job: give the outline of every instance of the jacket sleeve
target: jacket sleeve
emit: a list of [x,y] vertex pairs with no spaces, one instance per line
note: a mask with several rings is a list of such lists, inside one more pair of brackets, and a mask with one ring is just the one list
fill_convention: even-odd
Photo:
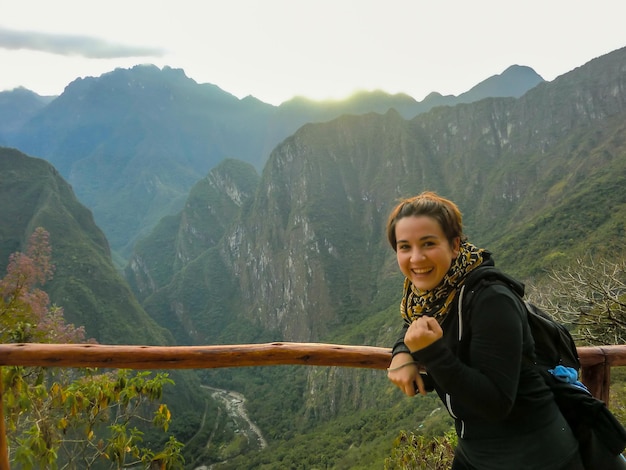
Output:
[[399,353],[409,353],[410,355],[410,350],[404,342],[404,338],[409,325],[405,322],[398,338],[394,344],[392,348],[392,358]]
[[[411,354],[410,350],[404,342],[404,337],[409,326],[405,321],[400,335],[394,344],[392,348],[392,358],[399,353],[406,353]],[[424,383],[425,389],[430,392],[434,390],[434,384],[431,377],[428,375],[427,371],[420,371],[420,374]],[[413,359],[419,362],[413,353],[412,355]]]
[[525,314],[521,301],[505,286],[494,285],[486,288],[474,298],[470,320],[463,323],[470,326],[468,353],[465,362],[461,361],[448,345],[448,341],[459,341],[444,332],[444,337],[427,347],[413,353],[413,357],[423,364],[441,392],[449,395],[451,406],[450,412],[462,419],[484,419],[490,421],[499,421],[509,414],[516,398],[522,361]]

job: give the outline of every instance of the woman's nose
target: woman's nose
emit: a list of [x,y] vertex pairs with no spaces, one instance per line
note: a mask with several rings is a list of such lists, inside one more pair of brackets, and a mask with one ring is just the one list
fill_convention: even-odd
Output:
[[417,261],[422,259],[423,257],[423,253],[422,251],[418,249],[414,249],[411,253],[411,258],[410,256],[411,261]]

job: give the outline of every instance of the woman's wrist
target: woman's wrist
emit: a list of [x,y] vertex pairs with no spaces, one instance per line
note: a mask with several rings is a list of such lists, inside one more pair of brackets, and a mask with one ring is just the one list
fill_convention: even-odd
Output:
[[392,350],[392,358],[399,354],[404,353],[410,354],[410,350],[406,345],[404,342],[398,342],[394,347]]
[[411,365],[415,365],[419,364],[415,361],[408,361],[398,366],[394,367],[387,368],[387,371],[390,372],[396,371],[401,369],[407,366]]

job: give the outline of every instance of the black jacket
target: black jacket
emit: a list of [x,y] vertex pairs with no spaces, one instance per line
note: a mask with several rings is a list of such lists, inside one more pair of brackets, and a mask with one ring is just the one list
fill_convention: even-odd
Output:
[[463,319],[464,312],[458,309],[458,299],[442,325],[444,336],[441,340],[413,354],[414,359],[426,368],[435,389],[455,420],[459,437],[500,437],[542,427],[550,421],[558,411],[551,392],[544,380],[522,357],[533,354],[533,342],[525,316],[526,312],[519,299],[506,286],[494,285],[486,288],[474,299],[470,319]]
[[[442,324],[443,337],[429,346],[412,354],[413,358],[427,370],[427,382],[433,387],[454,419],[460,441],[471,455],[472,447],[482,456],[487,443],[493,448],[493,460],[503,458],[498,452],[504,449],[511,460],[529,458],[528,449],[523,448],[526,435],[534,444],[545,438],[534,451],[538,460],[546,453],[542,461],[569,457],[576,452],[576,441],[570,436],[565,440],[554,434],[563,428],[563,420],[550,389],[540,375],[524,357],[534,358],[534,344],[526,316],[526,311],[519,297],[508,286],[493,284],[484,288],[474,296],[468,313],[459,308],[465,293],[462,286]],[[409,351],[403,341],[406,324],[401,336],[394,346],[393,353]],[[556,441],[564,444],[557,452],[564,455],[553,455]],[[543,467],[537,464],[536,468],[559,468],[548,465]],[[523,294],[523,285],[517,286]]]

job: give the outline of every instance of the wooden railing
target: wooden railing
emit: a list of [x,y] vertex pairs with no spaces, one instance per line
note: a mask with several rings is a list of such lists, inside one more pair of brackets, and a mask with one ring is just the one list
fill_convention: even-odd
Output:
[[[196,369],[280,365],[332,366],[360,368],[385,369],[390,362],[391,352],[389,348],[313,343],[300,343],[279,342],[260,344],[197,346],[142,346],[86,344],[0,344],[0,366],[12,365],[75,368],[87,367],[137,369]],[[578,348],[582,369],[582,381],[589,389],[593,395],[608,403],[610,387],[610,369],[615,366],[626,366],[626,345],[583,347]],[[8,447],[2,406],[0,406],[0,470],[9,470]],[[0,387],[0,404],[2,401],[2,391]]]

